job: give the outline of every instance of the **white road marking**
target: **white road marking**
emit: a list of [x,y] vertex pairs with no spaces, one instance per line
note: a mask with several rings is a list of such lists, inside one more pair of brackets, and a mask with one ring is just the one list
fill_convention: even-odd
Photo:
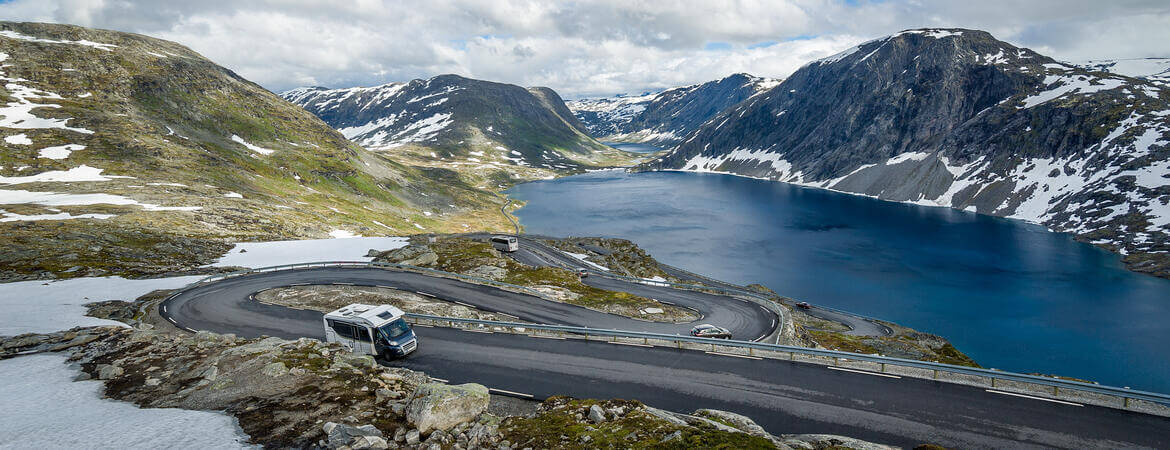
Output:
[[499,312],[495,313],[504,316],[509,317],[513,319],[518,319],[518,317],[514,315],[508,314],[506,313]]
[[713,355],[727,356],[748,359],[756,360],[760,360],[763,358],[753,356],[728,353],[707,351],[705,353]]
[[174,319],[170,317],[166,317],[166,319],[172,323],[177,325],[177,324]]
[[846,368],[830,366],[827,366],[828,369],[864,374],[898,379],[902,378],[901,376],[865,371]]
[[1053,399],[1022,394],[1003,391],[989,389],[985,389],[986,392],[992,393],[1012,396],[1045,401],[1074,406],[1082,407],[1085,405],[1082,404]]
[[348,283],[340,282],[332,283],[334,285],[350,286],[354,286],[354,283]]
[[529,337],[547,339],[565,340],[567,338],[554,336],[532,335],[528,335]]
[[190,332],[194,333],[197,331],[193,329],[188,327],[182,327],[185,329]]
[[166,305],[162,305],[161,310],[164,313],[166,313],[167,309]]
[[452,301],[455,303],[471,308],[475,308],[475,306],[461,301]]
[[419,291],[415,291],[417,294],[425,296],[434,298],[436,297],[435,295]]
[[433,380],[434,380],[445,383],[449,382],[449,380],[435,377],[429,377]]
[[494,332],[485,330],[465,329],[461,329],[462,331],[479,333],[490,334],[494,334],[492,333]]
[[611,341],[610,343],[620,345],[634,346],[641,347],[647,347],[651,348],[654,347],[653,345],[645,344],[634,343],[620,342]]
[[493,388],[489,388],[489,391],[494,392],[505,394],[509,394],[519,396],[530,398],[534,398],[534,395],[516,392],[499,389]]

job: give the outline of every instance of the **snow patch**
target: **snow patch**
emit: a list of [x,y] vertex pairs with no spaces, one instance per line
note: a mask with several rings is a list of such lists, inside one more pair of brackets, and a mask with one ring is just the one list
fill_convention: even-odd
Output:
[[247,142],[242,138],[237,135],[231,135],[231,140],[238,143],[255,152],[265,155],[272,155],[275,151],[273,150],[256,146]]
[[57,160],[65,159],[74,151],[84,150],[86,146],[78,144],[67,144],[60,146],[55,146],[43,148],[39,150],[39,157],[42,158]]
[[370,249],[376,249],[380,251],[397,249],[408,245],[408,237],[351,237],[344,239],[328,239],[258,242],[236,243],[232,250],[211,265],[215,267],[226,267],[237,266],[253,268],[274,266],[283,264],[328,261],[370,261],[374,258],[365,256]]

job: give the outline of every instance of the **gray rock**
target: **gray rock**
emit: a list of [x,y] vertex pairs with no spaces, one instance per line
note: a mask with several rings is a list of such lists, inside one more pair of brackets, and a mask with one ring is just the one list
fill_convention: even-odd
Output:
[[494,280],[500,280],[507,276],[507,270],[499,267],[487,265],[481,265],[467,272],[468,275]]
[[160,380],[156,378],[147,378],[143,383],[147,386],[157,386],[161,384],[161,380]]
[[283,362],[274,362],[265,365],[261,371],[262,374],[271,377],[279,377],[284,375],[288,373],[288,369]]
[[[328,448],[339,448],[343,446],[350,445],[356,438],[363,437],[376,437],[381,439],[381,445],[388,445],[383,438],[382,432],[372,425],[353,426],[332,422],[328,422],[323,425],[322,430],[327,434]],[[368,444],[372,443],[369,441],[362,441]],[[362,447],[365,448],[376,448],[374,447]]]
[[375,391],[376,396],[376,400],[379,404],[388,400],[392,400],[397,399],[402,397],[402,393],[385,388],[380,388]]
[[843,436],[822,434],[803,434],[801,435],[785,435],[783,443],[792,447],[803,448],[811,446],[811,448],[847,448],[859,450],[893,450],[899,448]]
[[358,436],[350,443],[349,447],[354,450],[371,449],[389,449],[389,444],[384,438],[377,436]]
[[686,421],[679,418],[669,412],[655,408],[649,407],[645,407],[644,410],[648,413],[671,424],[679,426],[685,426],[689,424]]
[[682,431],[676,431],[672,433],[663,438],[660,442],[664,443],[672,441],[681,439],[682,435]]
[[119,367],[106,364],[102,364],[97,367],[98,374],[98,378],[102,380],[109,380],[120,376],[124,373],[123,369]]
[[429,383],[418,386],[406,410],[406,420],[424,434],[432,430],[448,430],[461,423],[472,421],[477,416],[486,411],[490,398],[487,388],[481,385],[472,383],[454,386],[436,383]]
[[603,409],[597,405],[592,405],[589,409],[588,416],[589,420],[595,423],[601,423],[607,420]]
[[420,432],[416,429],[412,429],[405,434],[405,442],[409,445],[414,445],[420,442]]

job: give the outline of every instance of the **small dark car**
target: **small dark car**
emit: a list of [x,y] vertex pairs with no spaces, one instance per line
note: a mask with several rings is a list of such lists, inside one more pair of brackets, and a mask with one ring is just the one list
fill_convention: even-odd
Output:
[[577,275],[581,278],[589,277],[588,276],[588,271],[584,269],[578,269],[577,271]]
[[732,336],[730,331],[724,328],[708,324],[702,324],[696,326],[690,331],[690,335],[696,337],[700,337],[724,339],[730,339]]
[[805,302],[800,302],[796,303],[796,306],[802,309],[811,309],[812,307],[809,303]]

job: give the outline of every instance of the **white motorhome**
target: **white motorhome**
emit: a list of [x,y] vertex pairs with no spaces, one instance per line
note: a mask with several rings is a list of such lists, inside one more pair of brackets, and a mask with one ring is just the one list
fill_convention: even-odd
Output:
[[503,235],[494,235],[490,240],[494,248],[501,251],[510,252],[514,252],[518,250],[518,241],[516,237]]
[[351,304],[325,315],[323,319],[325,330],[326,342],[337,342],[348,348],[354,353],[387,358],[403,357],[417,349],[417,338],[410,326],[406,323],[403,311],[390,305],[379,305]]

